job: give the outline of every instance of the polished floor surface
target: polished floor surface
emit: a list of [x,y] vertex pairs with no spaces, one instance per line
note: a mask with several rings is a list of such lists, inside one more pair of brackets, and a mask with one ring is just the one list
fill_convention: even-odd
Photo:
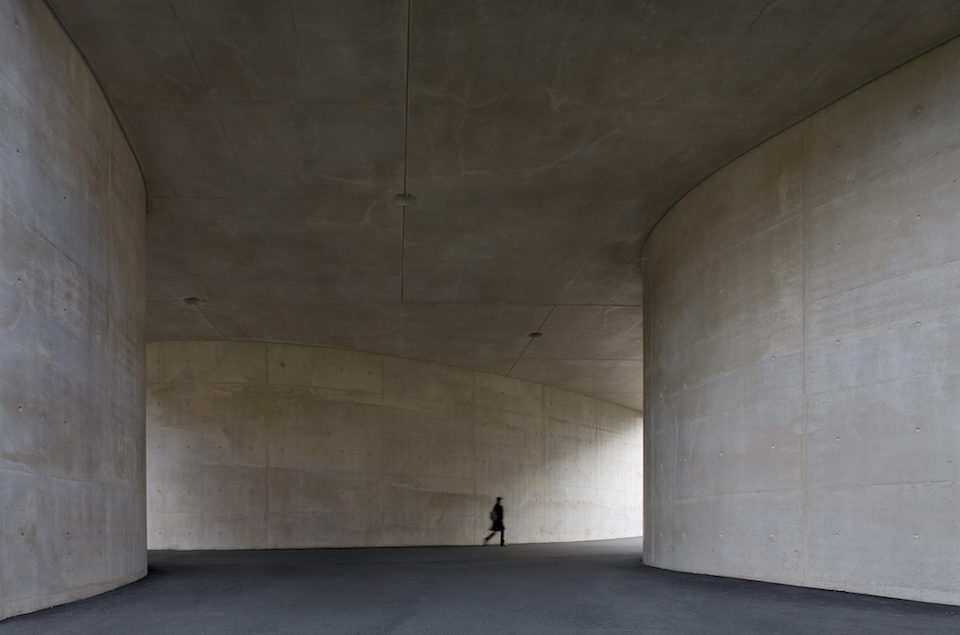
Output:
[[639,539],[562,544],[380,549],[348,549],[214,552],[151,552],[148,576],[141,581],[97,597],[0,622],[1,634],[48,634],[429,633],[820,633],[960,633],[960,608],[658,570],[642,565]]

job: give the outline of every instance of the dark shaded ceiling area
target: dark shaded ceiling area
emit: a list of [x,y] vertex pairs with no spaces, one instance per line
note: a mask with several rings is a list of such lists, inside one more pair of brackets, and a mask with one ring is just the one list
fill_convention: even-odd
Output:
[[[960,4],[952,0],[588,0],[512,2],[504,0],[48,0],[100,80],[143,168],[148,191],[147,340],[215,339],[287,342],[361,350],[460,366],[552,385],[642,409],[641,245],[648,232],[679,197],[732,159],[852,90],[960,33]],[[405,189],[419,199],[414,207],[398,208],[392,197]]]

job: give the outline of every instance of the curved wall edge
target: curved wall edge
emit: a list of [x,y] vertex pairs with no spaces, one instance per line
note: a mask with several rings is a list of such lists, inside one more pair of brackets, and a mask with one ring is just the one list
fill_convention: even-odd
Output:
[[960,559],[955,540],[960,511],[960,407],[960,182],[960,42],[953,41],[882,77],[751,151],[704,182],[670,210],[644,247],[645,429],[645,562],[658,567],[935,602],[960,604]]
[[0,198],[0,619],[97,594],[136,580],[146,574],[144,463],[144,189],[137,163],[95,79],[44,3],[25,0],[0,2]]
[[253,342],[168,341],[147,344],[148,530],[151,549],[215,549],[478,544],[490,525],[488,513],[498,495],[504,497],[507,542],[539,542],[638,536],[642,527],[642,421],[637,411],[562,390],[479,372],[375,354],[307,346]]

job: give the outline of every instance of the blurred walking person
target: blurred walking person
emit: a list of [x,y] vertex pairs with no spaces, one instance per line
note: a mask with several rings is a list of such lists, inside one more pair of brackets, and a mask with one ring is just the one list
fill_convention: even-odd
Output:
[[483,540],[483,544],[486,545],[490,539],[499,531],[500,533],[500,545],[505,547],[504,534],[504,526],[503,522],[504,516],[504,510],[501,502],[503,497],[497,497],[496,502],[490,513],[490,517],[492,522],[491,529],[491,533]]

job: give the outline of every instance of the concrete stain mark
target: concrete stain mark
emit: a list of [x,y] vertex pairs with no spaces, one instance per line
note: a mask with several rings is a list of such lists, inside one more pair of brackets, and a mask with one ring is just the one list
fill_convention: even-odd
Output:
[[759,21],[763,15],[768,9],[774,5],[779,3],[779,0],[771,0],[764,5],[750,24],[747,30],[748,34]]
[[[587,266],[593,259],[604,245],[604,241],[602,240],[596,244],[575,274],[563,288],[564,292],[568,291],[574,284],[585,270]],[[635,204],[631,203],[624,203],[618,213],[612,216],[612,220],[606,225],[609,227],[614,227],[624,214],[630,212],[635,211]],[[621,248],[617,252],[621,257],[624,252],[630,253],[631,251],[637,254],[636,262],[639,266],[639,256],[640,250],[639,241],[635,242],[636,247],[628,248],[629,241],[624,241],[620,244]],[[626,280],[622,282],[622,287],[630,284],[631,280]],[[606,235],[606,229],[601,234]]]
[[222,42],[225,47],[230,50],[232,59],[240,69],[242,76],[248,85],[260,89],[265,88],[266,84],[257,72],[244,62],[245,54],[241,46],[234,42],[224,40]]
[[530,171],[532,174],[536,174],[551,170],[566,162],[587,154],[594,150],[605,141],[623,132],[625,127],[624,117],[620,115],[621,122],[614,128],[596,138],[587,144],[572,150],[563,155],[554,161],[537,167]]
[[[0,330],[6,330],[14,327],[19,322],[22,310],[24,300],[22,296],[14,294],[11,299],[5,299],[0,306]],[[18,284],[20,284],[19,279],[18,277]]]
[[168,5],[173,15],[178,28],[185,44],[188,50],[195,69],[203,84],[205,89],[209,91],[210,85],[207,79],[203,73],[198,62],[194,49],[185,31],[181,20],[173,3],[173,0],[168,0]]
[[304,68],[303,58],[299,30],[295,13],[292,6],[291,0],[287,0],[287,4],[288,12],[289,12],[296,46],[300,71],[303,72]]
[[[554,74],[547,92],[550,102],[551,110],[557,111],[567,103],[567,100],[563,99],[560,92],[557,87],[561,79],[563,73],[565,60],[561,57],[557,62]],[[576,26],[583,18],[584,6],[581,2],[578,6],[575,19],[570,21],[568,30],[564,35],[562,45],[558,48],[562,51],[570,50],[570,43],[575,34]]]
[[820,66],[807,83],[808,87],[803,93],[802,98],[817,87],[823,77],[838,61],[843,59],[849,53],[866,29],[873,23],[875,16],[883,10],[883,6],[879,10],[874,12],[866,17],[860,27],[847,44],[839,51],[828,59]]
[[224,123],[222,114],[219,110],[214,113],[217,126],[217,129],[220,134],[220,144],[227,152],[233,161],[237,161],[237,156],[233,149],[228,132]]
[[[622,75],[623,64],[626,58],[626,54],[622,52],[618,54],[614,63],[614,69],[612,76],[617,79],[617,97],[622,99],[624,97]],[[649,0],[645,4],[637,21],[638,32],[644,27],[649,10],[653,0]]]
[[256,427],[248,424],[242,425],[232,424],[223,426],[220,429],[226,441],[228,447],[237,449],[248,448],[252,449],[258,439]]

